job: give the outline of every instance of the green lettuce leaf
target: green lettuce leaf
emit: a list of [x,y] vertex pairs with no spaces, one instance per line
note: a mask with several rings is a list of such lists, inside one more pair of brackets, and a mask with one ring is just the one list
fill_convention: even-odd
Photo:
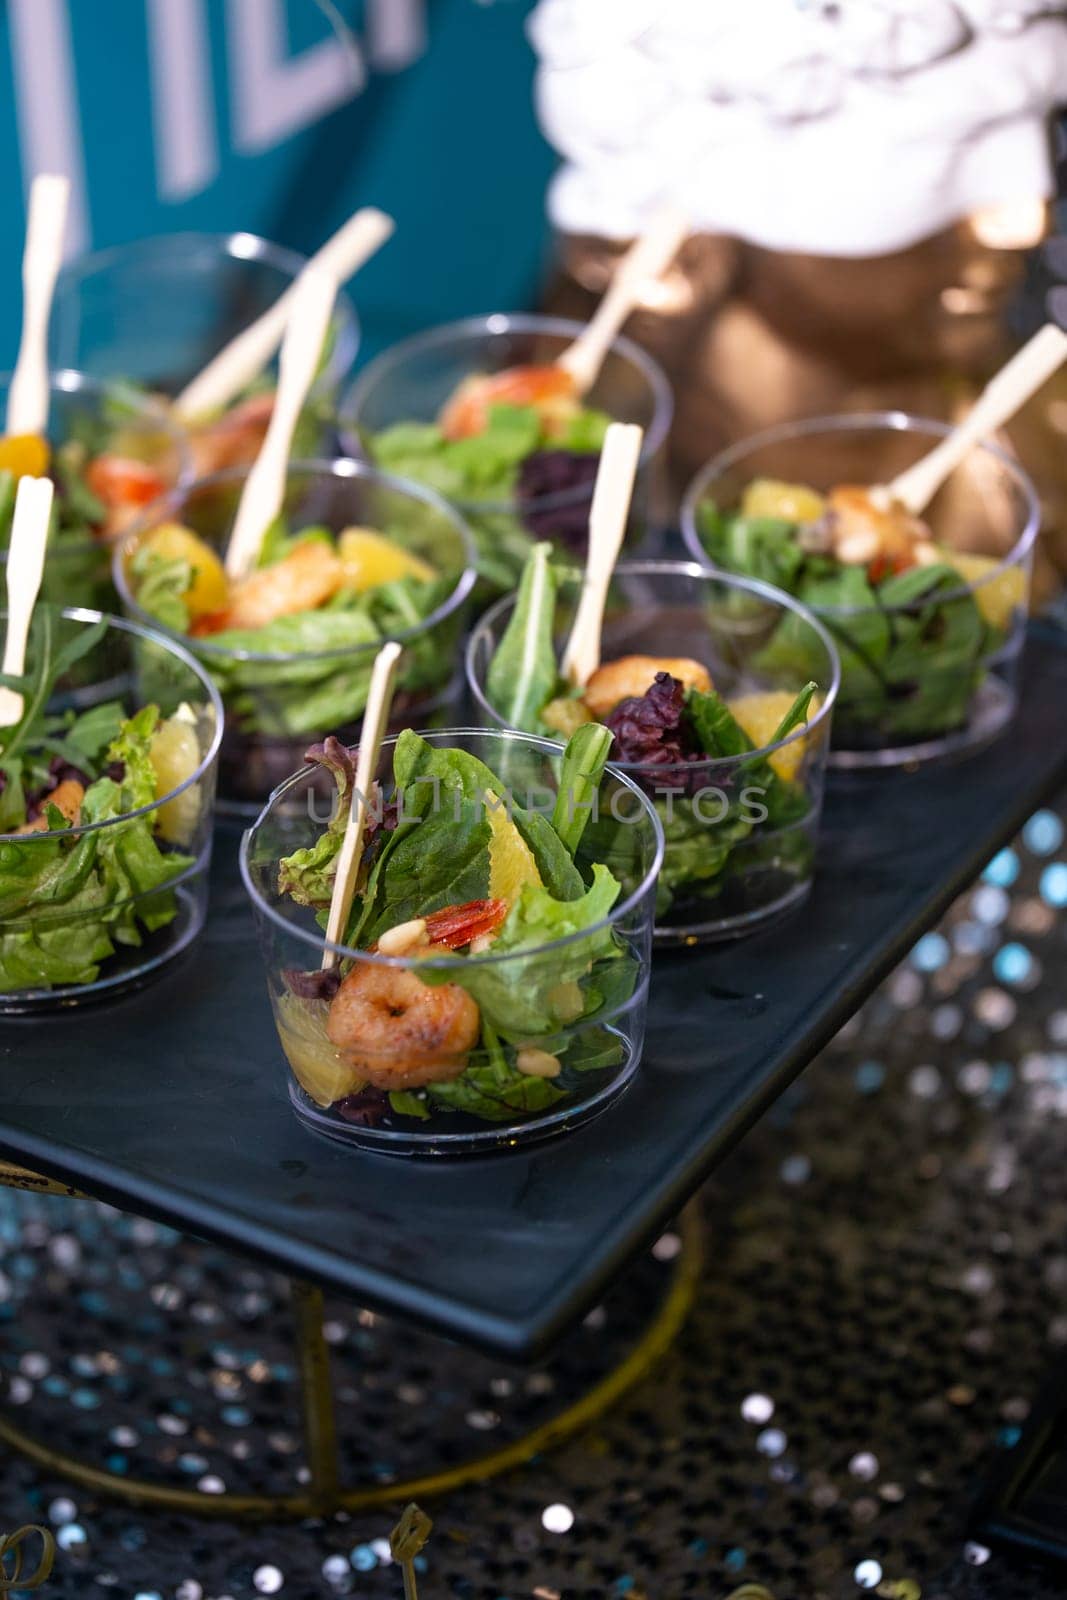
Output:
[[[567,987],[587,977],[596,961],[615,958],[620,951],[610,924],[547,954],[539,953],[543,945],[578,934],[607,918],[620,892],[620,884],[605,866],[598,863],[593,866],[593,882],[580,898],[560,902],[544,888],[526,884],[493,943],[493,957],[511,957],[508,961],[471,962],[467,968],[449,969],[447,978],[464,986],[478,1002],[483,1017],[501,1038],[515,1042],[554,1034],[574,1021],[573,991]],[[427,982],[435,982],[432,960],[421,971]]]

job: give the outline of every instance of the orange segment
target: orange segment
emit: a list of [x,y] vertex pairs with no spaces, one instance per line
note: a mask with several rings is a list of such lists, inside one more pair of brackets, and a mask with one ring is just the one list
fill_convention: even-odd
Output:
[[[728,706],[736,720],[758,750],[764,748],[773,740],[775,734],[797,697],[789,690],[768,690],[752,692],[729,699]],[[805,754],[807,742],[805,738],[799,738],[774,753],[769,759],[774,772],[785,781],[791,781],[796,777]],[[807,721],[817,713],[821,702],[820,696],[813,696]]]
[[193,573],[193,583],[183,596],[192,620],[223,610],[228,605],[229,585],[221,562],[214,549],[189,529],[177,523],[162,523],[146,536],[144,548],[166,560],[184,560],[189,562]]
[[991,576],[999,564],[998,560],[985,556],[961,552],[941,547],[939,552],[945,562],[958,572],[965,582],[973,586],[973,598],[985,621],[1001,631],[1008,628],[1016,611],[1025,607],[1027,577],[1021,566],[1009,566],[996,576]]
[[540,887],[542,881],[533,855],[499,797],[487,792],[485,799],[485,813],[491,829],[489,894],[491,898],[505,901],[509,906],[517,900],[524,885]]
[[23,476],[41,477],[47,473],[50,462],[50,448],[46,439],[33,433],[0,437],[0,470],[11,472],[17,479]]
[[747,486],[741,501],[741,514],[748,518],[780,519],[788,522],[805,523],[817,520],[825,509],[825,501],[818,492],[807,486],[769,478],[756,478]]
[[432,580],[436,574],[430,565],[381,533],[367,528],[351,527],[341,532],[336,549],[344,570],[344,584],[358,592],[364,592],[405,577],[412,577],[422,581]]

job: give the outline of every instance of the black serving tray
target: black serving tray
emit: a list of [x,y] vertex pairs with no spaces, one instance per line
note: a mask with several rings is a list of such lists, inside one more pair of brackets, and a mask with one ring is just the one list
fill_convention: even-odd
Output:
[[302,1129],[292,1115],[252,924],[234,864],[238,836],[223,829],[217,838],[213,909],[199,945],[157,982],[110,1005],[0,1024],[0,1152],[99,1196],[495,1352],[525,1357],[541,1349],[589,1305],[630,1256],[640,1249],[996,851],[1067,776],[1067,639],[1049,625],[1032,629],[1019,719],[995,746],[954,765],[831,781],[817,885],[809,902],[786,921],[738,944],[656,955],[645,1062],[629,1091],[597,1121],[529,1151],[458,1160],[401,1160],[343,1149]]

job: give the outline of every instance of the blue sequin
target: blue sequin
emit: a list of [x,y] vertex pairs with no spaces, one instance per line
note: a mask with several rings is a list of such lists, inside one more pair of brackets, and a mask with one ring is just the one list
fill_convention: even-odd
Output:
[[1039,886],[1041,896],[1050,905],[1058,908],[1067,906],[1067,863],[1057,861],[1046,867],[1041,875]]
[[1017,1444],[1022,1432],[1021,1428],[1013,1426],[1008,1426],[1000,1429],[997,1436],[997,1444],[1004,1448],[1012,1448]]
[[741,1571],[746,1564],[747,1558],[746,1552],[743,1547],[734,1547],[727,1551],[724,1557],[724,1565],[729,1572],[735,1573]]
[[984,881],[999,887],[1007,888],[1014,884],[1019,875],[1020,863],[1015,851],[1006,847],[996,854],[987,866],[982,876]]
[[993,971],[998,981],[1017,985],[1026,981],[1032,970],[1033,958],[1025,946],[1017,943],[1007,943],[998,950],[993,961]]
[[1022,836],[1024,844],[1034,855],[1045,856],[1054,853],[1062,844],[1064,837],[1064,828],[1059,816],[1048,810],[1041,810],[1033,815],[1024,826]]
[[916,969],[922,972],[933,972],[945,965],[949,958],[950,950],[946,939],[940,933],[927,933],[917,943],[911,952],[911,962]]
[[855,1074],[855,1081],[858,1091],[863,1094],[872,1094],[882,1087],[885,1079],[885,1068],[882,1063],[875,1060],[867,1060],[862,1062],[857,1066]]
[[351,1550],[350,1557],[352,1565],[357,1571],[372,1571],[378,1566],[377,1557],[370,1545],[360,1545]]

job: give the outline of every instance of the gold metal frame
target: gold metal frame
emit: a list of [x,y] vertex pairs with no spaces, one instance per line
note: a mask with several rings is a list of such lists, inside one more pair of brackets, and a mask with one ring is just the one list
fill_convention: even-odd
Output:
[[[698,1209],[691,1203],[680,1219],[681,1246],[671,1285],[655,1315],[627,1356],[577,1401],[509,1445],[482,1454],[463,1464],[391,1484],[345,1488],[340,1482],[329,1352],[323,1333],[323,1297],[320,1289],[299,1279],[291,1282],[309,1485],[288,1495],[257,1495],[226,1492],[218,1496],[114,1474],[55,1449],[19,1428],[0,1412],[0,1442],[38,1466],[79,1485],[133,1504],[217,1518],[244,1519],[321,1516],[340,1510],[357,1511],[435,1496],[516,1468],[592,1424],[647,1375],[669,1349],[685,1321],[695,1299],[703,1263],[703,1232]],[[6,1162],[0,1162],[0,1186],[84,1198],[79,1190]]]

